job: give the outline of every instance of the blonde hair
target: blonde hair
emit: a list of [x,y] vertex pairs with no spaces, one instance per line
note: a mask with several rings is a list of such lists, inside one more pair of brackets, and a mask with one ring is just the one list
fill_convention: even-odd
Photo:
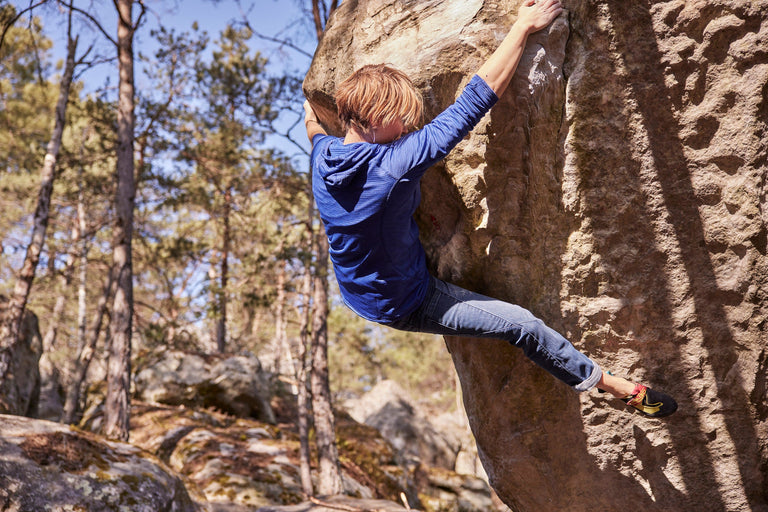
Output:
[[338,86],[335,96],[341,122],[346,131],[353,125],[367,132],[373,127],[386,125],[399,120],[407,130],[416,129],[420,125],[423,109],[423,99],[408,76],[398,70],[383,64],[362,66]]

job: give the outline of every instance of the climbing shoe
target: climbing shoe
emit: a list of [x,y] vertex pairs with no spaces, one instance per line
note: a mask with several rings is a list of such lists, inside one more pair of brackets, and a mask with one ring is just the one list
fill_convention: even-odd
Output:
[[677,410],[677,404],[675,400],[667,394],[653,390],[641,384],[636,384],[635,388],[631,394],[622,399],[626,404],[638,410],[647,416],[656,418],[670,415]]

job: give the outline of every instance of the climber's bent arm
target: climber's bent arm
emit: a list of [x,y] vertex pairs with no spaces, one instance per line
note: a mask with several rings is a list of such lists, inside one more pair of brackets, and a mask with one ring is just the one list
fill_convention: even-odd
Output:
[[517,19],[501,44],[476,73],[487,82],[499,98],[506,89],[514,74],[523,52],[529,35],[548,26],[563,10],[559,0],[526,0],[520,8]]

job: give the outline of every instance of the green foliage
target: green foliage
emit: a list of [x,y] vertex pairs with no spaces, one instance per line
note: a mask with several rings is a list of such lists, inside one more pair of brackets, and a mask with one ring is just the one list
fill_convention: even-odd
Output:
[[[151,59],[156,64],[149,68],[148,79],[156,85],[141,94],[139,140],[146,159],[142,162],[139,207],[137,212],[138,236],[142,239],[135,263],[147,283],[157,283],[138,291],[145,303],[139,324],[166,325],[166,329],[153,328],[153,338],[173,336],[182,332],[184,341],[189,339],[189,328],[196,325],[199,337],[201,319],[217,320],[227,308],[230,349],[255,348],[255,342],[268,342],[268,336],[253,340],[255,317],[269,310],[275,297],[274,270],[298,253],[287,248],[303,240],[304,225],[296,219],[306,213],[308,201],[306,175],[296,171],[291,161],[279,152],[264,145],[265,131],[277,115],[271,105],[288,101],[277,97],[286,91],[272,84],[285,82],[266,77],[267,60],[250,49],[250,31],[228,27],[212,45],[208,35],[194,27],[192,32],[179,33],[163,29],[153,32],[160,48]],[[231,279],[222,287],[221,270],[225,257]],[[163,255],[164,266],[155,265],[159,253]],[[257,332],[269,334],[268,328]]]
[[381,380],[386,379],[395,380],[417,400],[425,400],[450,408],[454,406],[454,371],[450,356],[441,337],[420,333],[405,332],[383,327],[361,319],[344,306],[338,305],[332,309],[329,321],[329,362],[332,388],[335,393],[348,393],[359,394],[368,390]]
[[[38,19],[27,22],[27,28],[10,27],[0,48],[0,209],[4,213],[0,218],[0,232],[8,233],[3,245],[0,280],[7,284],[10,277],[6,258],[20,252],[27,242],[26,238],[39,186],[39,172],[53,123],[52,114],[56,99],[57,88],[45,79],[44,75],[48,70],[44,60],[52,43],[41,34],[42,27]],[[0,26],[4,26],[16,14],[12,6],[4,5],[0,17],[4,20]]]
[[[57,88],[47,81],[50,68],[45,62],[52,44],[42,33],[42,25],[36,18],[29,21],[26,27],[11,26],[7,32],[0,51],[0,149],[0,172],[27,173],[37,171],[41,163],[53,124],[52,113],[56,100]],[[7,5],[2,7],[2,18],[9,21],[13,7]]]
[[[297,162],[274,147],[280,116],[301,109],[301,78],[294,76],[269,76],[269,64],[248,29],[230,26],[214,38],[196,27],[181,33],[162,27],[150,34],[157,42],[157,52],[140,56],[146,76],[137,79],[136,140],[136,201],[133,252],[136,353],[160,346],[203,351],[210,349],[211,321],[220,315],[220,295],[228,299],[228,351],[249,350],[257,353],[274,342],[278,273],[285,269],[287,336],[295,348],[306,300],[302,288],[303,274],[314,263],[308,235],[309,190],[307,173],[297,169]],[[116,106],[108,88],[85,96],[82,83],[73,83],[51,206],[49,233],[29,307],[39,315],[43,332],[48,328],[53,304],[60,292],[68,295],[58,342],[63,351],[76,346],[77,303],[73,286],[66,290],[59,279],[72,244],[70,235],[80,197],[86,205],[88,261],[88,319],[93,311],[112,260],[111,245],[114,193]],[[42,162],[52,127],[58,83],[49,54],[52,43],[43,36],[40,21],[27,19],[10,28],[0,51],[0,241],[0,294],[13,286],[15,269],[27,244]],[[364,321],[342,306],[333,307],[329,325],[331,383],[336,393],[365,391],[381,379],[396,379],[415,396],[442,397],[453,390],[453,369],[441,338],[393,331]],[[217,277],[226,250],[231,278],[223,290]],[[11,6],[1,5],[0,24],[11,17]],[[229,226],[229,246],[225,246],[225,225]]]

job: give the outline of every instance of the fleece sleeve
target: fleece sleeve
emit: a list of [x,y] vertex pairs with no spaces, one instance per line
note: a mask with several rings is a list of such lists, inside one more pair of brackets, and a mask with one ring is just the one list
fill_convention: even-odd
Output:
[[431,166],[446,156],[477,124],[499,99],[494,92],[481,77],[475,74],[454,103],[421,129],[404,137],[393,144],[388,156],[387,167],[395,179],[399,179],[407,174],[409,179],[418,179]]

